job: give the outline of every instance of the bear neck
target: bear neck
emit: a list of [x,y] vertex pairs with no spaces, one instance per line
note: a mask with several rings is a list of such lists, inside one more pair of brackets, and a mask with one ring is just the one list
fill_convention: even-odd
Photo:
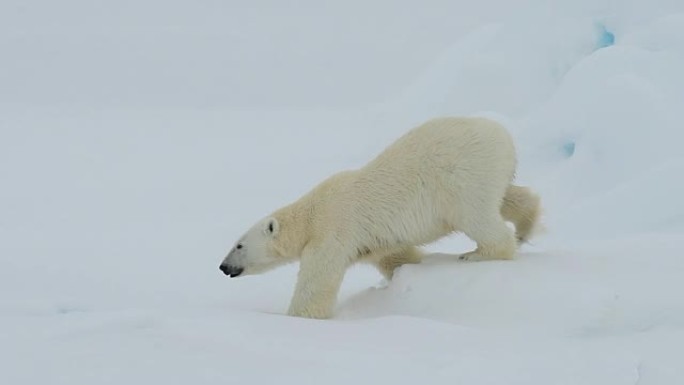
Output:
[[311,234],[312,218],[313,206],[304,200],[299,200],[277,211],[274,216],[279,222],[281,231],[279,235],[280,240],[277,244],[282,245],[281,254],[289,258],[300,258],[304,247],[308,244]]

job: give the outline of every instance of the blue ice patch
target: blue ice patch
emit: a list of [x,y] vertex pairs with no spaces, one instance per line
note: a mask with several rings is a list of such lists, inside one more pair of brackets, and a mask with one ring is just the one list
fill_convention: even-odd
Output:
[[599,36],[597,42],[597,49],[599,49],[611,46],[615,44],[615,35],[607,29],[604,25],[599,25]]
[[573,156],[575,152],[575,149],[576,145],[574,141],[570,141],[563,144],[562,149],[563,152],[566,157],[569,158]]

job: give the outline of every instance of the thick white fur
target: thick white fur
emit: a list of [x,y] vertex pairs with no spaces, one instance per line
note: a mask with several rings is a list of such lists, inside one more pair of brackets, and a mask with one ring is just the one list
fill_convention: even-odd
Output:
[[[465,260],[509,259],[514,256],[517,244],[529,238],[539,216],[539,198],[526,188],[512,185],[516,166],[516,154],[512,139],[502,125],[484,118],[457,118],[433,119],[408,132],[364,167],[333,175],[295,202],[278,210],[258,223],[241,238],[241,250],[233,250],[223,262],[242,266],[247,274],[258,273],[284,263],[300,259],[301,264],[294,295],[288,313],[295,316],[318,318],[331,317],[339,288],[347,268],[356,261],[372,262],[389,280],[395,268],[407,263],[420,263],[422,255],[417,247],[437,240],[454,232],[463,232],[477,243],[477,249],[460,257]],[[516,228],[516,235],[505,225],[505,220],[512,221]]]

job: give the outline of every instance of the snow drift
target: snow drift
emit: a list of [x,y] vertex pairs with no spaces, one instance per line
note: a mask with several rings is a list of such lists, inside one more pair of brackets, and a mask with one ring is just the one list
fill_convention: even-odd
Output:
[[[7,2],[0,5],[2,62],[0,74],[0,254],[0,382],[10,384],[172,383],[263,382],[337,383],[590,384],[671,384],[683,382],[684,311],[681,242],[684,237],[684,153],[681,149],[684,96],[684,8],[678,1],[632,2],[457,1],[399,5],[394,2],[298,3],[298,7],[268,1],[246,5],[147,1],[104,4],[73,0],[62,2]],[[294,284],[296,265],[261,276],[227,281],[216,268],[235,238],[256,218],[293,199],[336,170],[360,166],[406,130],[425,119],[444,114],[478,114],[496,118],[511,128],[520,151],[519,183],[532,185],[543,197],[547,232],[521,249],[518,260],[458,264],[451,254],[473,247],[469,240],[457,236],[433,245],[425,264],[403,267],[389,284],[364,265],[349,270],[334,320],[314,321],[283,317]]]

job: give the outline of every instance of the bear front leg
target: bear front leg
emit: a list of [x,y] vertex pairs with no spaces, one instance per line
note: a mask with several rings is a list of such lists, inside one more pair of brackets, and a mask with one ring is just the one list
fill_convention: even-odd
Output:
[[301,259],[298,277],[293,297],[288,311],[288,315],[299,317],[322,319],[331,318],[339,290],[349,263],[338,256],[327,256],[305,253]]

